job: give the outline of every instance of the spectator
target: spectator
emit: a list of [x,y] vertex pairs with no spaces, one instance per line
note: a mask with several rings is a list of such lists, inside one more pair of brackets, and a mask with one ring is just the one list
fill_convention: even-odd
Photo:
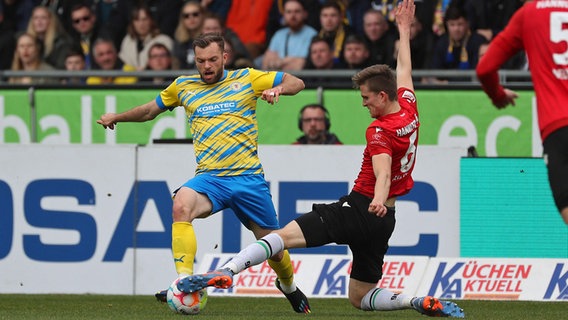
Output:
[[284,16],[286,27],[279,30],[275,33],[271,40],[268,48],[264,55],[262,62],[262,69],[269,70],[300,70],[304,68],[309,49],[311,39],[317,35],[317,31],[304,23],[307,17],[307,13],[301,0],[288,0],[284,2]]
[[183,6],[179,16],[179,20],[174,37],[174,57],[178,60],[180,69],[191,69],[195,68],[195,63],[194,58],[195,56],[192,45],[194,39],[203,32],[202,31],[204,16],[204,12],[199,2],[195,1],[188,1]]
[[[172,63],[173,59],[172,55],[170,51],[166,46],[161,43],[155,43],[151,45],[148,51],[148,62],[146,70],[159,71],[163,71],[172,70]],[[143,82],[149,82],[154,84],[158,84],[162,85],[171,83],[174,79],[174,77],[155,77],[153,78],[143,78],[138,81]]]
[[[238,36],[234,31],[224,26],[223,22],[219,16],[213,13],[206,12],[204,16],[203,25],[202,29],[203,33],[218,33],[222,35],[230,44],[232,48],[232,54],[234,58],[234,61],[239,61],[237,60],[243,59],[243,61],[250,61],[251,59],[247,49]],[[246,65],[252,65],[247,62]]]
[[114,40],[115,47],[119,48],[123,39],[127,35],[127,30],[130,20],[130,13],[133,7],[136,6],[139,1],[124,0],[95,0],[95,4],[92,6],[93,14],[96,18],[97,26],[97,34],[101,37]]
[[261,1],[255,0],[233,0],[227,16],[226,26],[236,32],[239,37],[246,47],[250,57],[253,60],[262,55],[266,49],[267,38],[266,35],[266,30],[268,22],[269,12],[274,0],[265,0]]
[[[266,33],[267,39],[272,39],[273,35],[281,28],[286,27],[284,19],[284,4],[286,0],[275,0],[269,13],[269,21],[267,25],[267,29]],[[311,27],[315,30],[320,30],[321,27],[319,18],[319,14],[321,7],[320,0],[301,0],[304,8],[307,13],[305,24]]]
[[465,10],[468,14],[468,18],[472,30],[484,36],[490,42],[496,34],[503,30],[503,29],[513,14],[522,6],[524,1],[520,0],[493,0],[477,1],[467,0],[465,4]]
[[[412,60],[412,69],[428,69],[431,64],[431,56],[434,44],[434,38],[429,28],[424,28],[424,26],[419,15],[416,15],[410,29],[410,45]],[[395,57],[398,53],[399,42],[397,38],[395,45]]]
[[33,9],[31,18],[28,24],[27,32],[35,37],[42,42],[43,53],[43,57],[46,62],[58,69],[65,69],[65,56],[68,50],[70,49],[72,41],[68,34],[63,29],[57,16],[45,6],[38,6]]
[[148,50],[153,43],[163,43],[169,50],[173,50],[173,40],[165,34],[161,34],[155,23],[148,7],[144,6],[137,6],[131,12],[131,21],[128,26],[127,33],[121,44],[119,56],[122,61],[127,64],[133,66],[138,70],[142,70],[146,67],[148,58]]
[[201,5],[204,10],[212,13],[219,17],[221,21],[225,21],[227,17],[232,1],[230,0],[201,0]]
[[437,39],[443,35],[446,31],[446,25],[444,19],[446,12],[450,5],[452,1],[450,0],[437,0],[434,11],[432,25],[432,31],[434,35]]
[[394,54],[395,48],[395,43],[397,39],[397,35],[393,28],[392,30],[389,24],[381,12],[373,9],[371,9],[365,13],[363,20],[363,24],[365,39],[369,42],[371,64],[385,64],[393,68],[395,64],[395,58]]
[[397,5],[398,0],[375,0],[371,2],[372,9],[381,13],[387,22],[392,25],[394,23],[395,19],[395,9]]
[[36,6],[40,5],[45,7],[56,16],[63,30],[68,33],[72,28],[72,23],[70,20],[70,12],[72,8],[76,5],[80,3],[86,3],[89,5],[96,1],[90,0],[35,0],[30,1]]
[[359,70],[371,65],[370,62],[370,51],[367,43],[364,38],[358,35],[353,34],[348,37],[345,41],[343,53],[344,55],[344,62],[343,67],[350,69],[355,69]]
[[[116,48],[112,39],[98,38],[93,45],[93,57],[98,66],[103,70],[111,70],[136,71],[135,67],[124,63],[118,56]],[[91,85],[100,84],[129,84],[137,82],[137,78],[133,77],[99,77],[93,76],[87,78],[87,84]]]
[[225,65],[225,69],[231,70],[245,68],[253,68],[255,64],[251,60],[241,56],[237,56],[235,53],[233,44],[231,43],[231,39],[225,38],[224,50],[227,55]]
[[305,69],[312,70],[325,70],[338,69],[338,64],[336,64],[331,46],[329,42],[322,38],[315,36],[310,43],[309,56]]
[[98,35],[98,31],[96,28],[97,19],[90,7],[85,4],[80,4],[73,7],[70,12],[70,17],[73,27],[73,31],[72,36],[75,42],[79,44],[83,51],[85,57],[86,69],[96,69],[97,67],[94,62],[92,46]]
[[143,4],[144,4],[149,8],[153,18],[157,26],[161,33],[166,35],[172,39],[179,21],[179,12],[181,12],[184,1],[176,0],[138,0]]
[[371,1],[367,0],[342,0],[345,4],[346,19],[348,20],[348,24],[352,33],[360,35],[363,35],[364,31],[363,26],[363,19],[364,15],[368,10],[372,9]]
[[321,104],[308,104],[301,109],[298,124],[299,129],[303,132],[303,135],[296,140],[293,144],[333,144],[338,145],[342,144],[341,142],[335,134],[329,132],[331,124],[328,110]]
[[[16,40],[16,48],[13,57],[11,71],[30,71],[51,70],[55,70],[52,66],[48,64],[42,59],[41,52],[41,43],[33,35],[26,33],[21,33]],[[43,84],[56,83],[59,81],[54,77],[35,77],[27,76],[25,77],[12,77],[7,81],[12,84]]]
[[[445,24],[447,32],[438,39],[434,47],[431,68],[436,69],[449,70],[453,69],[462,70],[470,70],[475,69],[478,59],[479,47],[487,41],[483,36],[471,32],[469,26],[466,14],[461,8],[452,6],[446,11]],[[436,83],[446,83],[448,79],[432,79],[431,77],[428,81]]]
[[344,23],[344,16],[343,9],[336,0],[328,0],[321,6],[320,17],[321,29],[319,33],[319,37],[324,39],[330,43],[334,59],[337,65],[342,60],[342,51],[345,38],[350,34],[350,31]]
[[3,3],[4,2],[0,1],[0,70],[6,70],[11,68],[11,61],[12,61],[15,49],[15,41],[14,32],[11,26],[7,23],[4,15],[5,13]]
[[3,0],[2,3],[3,4],[4,20],[10,30],[14,31],[15,33],[24,32],[27,30],[28,24],[31,17],[31,14],[34,7],[37,6],[37,0]]
[[[68,71],[80,71],[85,70],[86,66],[85,59],[82,49],[78,48],[74,49],[72,48],[68,50],[65,59],[65,69]],[[72,76],[63,79],[60,81],[64,84],[86,84],[86,77],[80,77]]]

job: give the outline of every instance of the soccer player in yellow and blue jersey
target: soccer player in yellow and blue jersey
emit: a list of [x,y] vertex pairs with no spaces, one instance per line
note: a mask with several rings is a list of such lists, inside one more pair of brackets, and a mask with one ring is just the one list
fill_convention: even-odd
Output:
[[[204,34],[196,39],[193,44],[198,75],[178,77],[152,101],[119,114],[111,113],[104,114],[97,122],[106,128],[113,129],[118,122],[139,122],[152,120],[161,113],[179,106],[184,106],[193,138],[197,167],[195,175],[174,192],[172,236],[172,249],[176,270],[181,278],[193,274],[193,263],[197,248],[197,242],[191,221],[197,218],[204,218],[223,209],[231,208],[246,227],[252,231],[257,239],[279,228],[275,210],[257,151],[258,142],[258,126],[256,118],[256,105],[259,98],[271,104],[277,102],[280,95],[293,95],[305,88],[302,80],[290,74],[282,72],[266,72],[250,68],[228,71],[223,68],[228,55],[224,52],[224,40],[219,34]],[[293,270],[288,252],[281,252],[268,262],[277,274],[276,286],[285,294],[295,311],[301,313],[310,313],[307,297],[296,287],[293,277]],[[165,300],[165,295],[163,291],[156,296]]]

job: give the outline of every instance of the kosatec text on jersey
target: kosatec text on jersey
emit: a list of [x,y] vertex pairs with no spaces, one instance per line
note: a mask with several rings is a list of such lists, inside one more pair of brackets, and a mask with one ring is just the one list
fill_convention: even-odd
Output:
[[210,115],[219,114],[230,111],[234,110],[236,106],[236,102],[234,101],[229,101],[227,102],[218,103],[210,104],[205,104],[201,106],[196,109],[195,113],[199,115]]

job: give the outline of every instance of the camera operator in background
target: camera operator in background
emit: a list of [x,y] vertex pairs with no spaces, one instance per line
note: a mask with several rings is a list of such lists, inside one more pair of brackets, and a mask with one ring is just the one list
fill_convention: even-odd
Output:
[[328,111],[323,105],[317,104],[308,104],[301,109],[298,123],[299,129],[305,134],[299,138],[292,144],[334,144],[339,145],[343,144],[335,134],[329,132],[330,127],[331,125]]

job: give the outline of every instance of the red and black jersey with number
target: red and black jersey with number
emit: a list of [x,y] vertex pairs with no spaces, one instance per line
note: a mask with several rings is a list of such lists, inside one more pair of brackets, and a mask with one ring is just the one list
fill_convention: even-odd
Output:
[[477,73],[484,90],[494,102],[503,100],[505,96],[504,88],[499,84],[498,70],[501,65],[514,55],[521,50],[525,50],[527,55],[536,97],[539,128],[543,141],[551,132],[568,125],[568,1],[553,1],[543,0],[526,3],[514,14],[505,29],[493,39],[486,53],[482,58],[477,67]]
[[391,156],[392,160],[391,175],[391,184],[388,198],[403,195],[410,191],[414,183],[412,176],[417,151],[419,122],[416,98],[414,92],[407,88],[398,88],[398,102],[401,108],[399,112],[385,115],[378,118],[370,124],[366,131],[366,147],[364,151],[361,169],[354,186],[353,190],[373,199],[376,179],[372,164],[372,156],[385,153]]

